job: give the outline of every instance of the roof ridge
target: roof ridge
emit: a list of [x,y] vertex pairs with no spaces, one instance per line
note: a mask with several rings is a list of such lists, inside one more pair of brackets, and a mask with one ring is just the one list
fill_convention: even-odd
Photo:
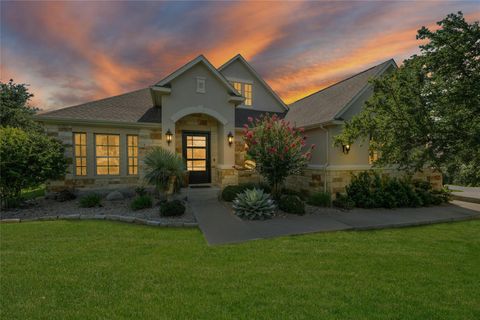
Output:
[[129,94],[138,92],[144,90],[149,89],[149,87],[145,87],[147,88],[143,88],[127,92],[126,92],[112,96],[103,98],[96,100],[86,102],[70,106],[61,108],[54,110],[48,111],[41,113],[37,114],[40,115],[46,115],[55,112],[72,108],[82,106],[93,103],[100,102],[106,100],[123,96]]
[[310,94],[297,100],[289,105],[290,106],[300,101],[322,92],[335,86],[353,78],[373,69],[386,63],[391,61],[395,62],[393,58],[390,59],[362,71],[352,75],[346,78],[328,86]]

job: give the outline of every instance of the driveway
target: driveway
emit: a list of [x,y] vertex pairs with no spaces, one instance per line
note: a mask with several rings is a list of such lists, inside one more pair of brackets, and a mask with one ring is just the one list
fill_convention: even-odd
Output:
[[347,230],[361,230],[413,226],[444,222],[457,221],[480,218],[480,204],[455,201],[447,205],[434,207],[389,209],[356,209],[348,211],[343,211],[332,208],[320,208],[313,213],[302,216],[292,215],[280,216],[264,221],[248,221],[238,218],[227,204],[218,201],[218,189],[214,188],[188,189],[188,196],[189,202],[207,242],[211,245],[215,245],[282,236],[321,232]]
[[472,202],[476,203],[480,203],[480,187],[468,187],[452,185],[447,185],[448,188],[453,191],[452,193],[452,197],[457,200],[464,201]]

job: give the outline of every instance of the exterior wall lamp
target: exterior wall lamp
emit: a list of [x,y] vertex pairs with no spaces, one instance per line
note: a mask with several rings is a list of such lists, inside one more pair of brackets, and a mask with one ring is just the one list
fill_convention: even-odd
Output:
[[346,154],[348,154],[350,150],[351,147],[350,144],[342,144],[343,153]]
[[166,133],[166,140],[168,145],[170,145],[170,144],[172,141],[173,135],[171,131],[170,130],[169,128]]
[[230,146],[232,145],[234,136],[233,136],[232,132],[229,132],[227,137],[229,145]]

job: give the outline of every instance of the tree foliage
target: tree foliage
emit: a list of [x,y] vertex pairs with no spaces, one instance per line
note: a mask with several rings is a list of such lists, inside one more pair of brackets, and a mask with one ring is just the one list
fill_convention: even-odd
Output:
[[270,116],[267,115],[259,119],[249,118],[249,124],[245,125],[244,130],[244,140],[248,147],[247,153],[256,163],[256,169],[267,181],[272,188],[272,192],[276,195],[279,191],[280,187],[288,176],[299,173],[302,168],[305,167],[311,157],[311,152],[314,146],[307,148],[305,142],[306,138],[303,133],[303,129],[292,127],[289,123],[284,120],[279,120],[276,115]]
[[37,111],[37,109],[29,105],[29,101],[34,96],[28,90],[27,85],[23,84],[16,84],[12,79],[7,83],[0,82],[0,122],[3,127],[7,127],[21,128],[28,131],[40,131],[41,128],[39,124],[33,121],[32,117]]
[[7,127],[5,128],[0,128],[0,166],[1,170],[0,181],[0,191],[2,199],[17,199],[22,189],[31,187],[35,187],[50,179],[56,179],[60,177],[65,173],[66,167],[66,161],[64,155],[64,148],[62,144],[57,141],[39,133],[29,132],[16,128]]
[[366,103],[363,111],[347,122],[341,135],[335,137],[336,144],[351,143],[360,138],[364,140],[371,138],[371,147],[379,151],[380,156],[377,165],[396,164],[407,170],[420,170],[427,165],[440,169],[456,170],[462,165],[480,169],[480,29],[478,21],[470,24],[464,20],[463,14],[459,12],[448,16],[438,23],[439,28],[433,31],[423,26],[418,32],[417,38],[427,42],[420,46],[420,54],[407,59],[401,67],[383,77],[372,80],[374,91],[373,95]]

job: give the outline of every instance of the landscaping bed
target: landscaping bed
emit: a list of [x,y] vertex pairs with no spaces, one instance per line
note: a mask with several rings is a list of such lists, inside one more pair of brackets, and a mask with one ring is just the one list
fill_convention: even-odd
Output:
[[195,217],[187,204],[184,215],[164,217],[160,216],[160,208],[159,201],[155,199],[153,207],[133,211],[130,206],[133,198],[126,198],[122,200],[109,201],[102,198],[101,206],[85,208],[79,206],[79,198],[72,200],[62,202],[42,197],[26,201],[26,204],[21,208],[8,209],[0,213],[0,219],[34,219],[50,217],[80,215],[86,218],[102,215],[106,216],[111,215],[117,216],[132,217],[145,220],[168,222],[182,222],[191,223],[195,222]]

